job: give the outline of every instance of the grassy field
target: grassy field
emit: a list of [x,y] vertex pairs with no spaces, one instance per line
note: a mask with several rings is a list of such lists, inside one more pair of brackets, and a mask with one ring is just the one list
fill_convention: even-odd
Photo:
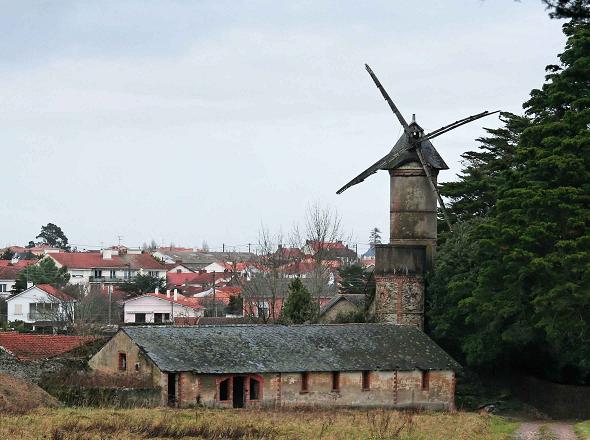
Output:
[[39,409],[25,415],[0,415],[0,438],[38,439],[47,438],[55,440],[78,439],[99,439],[116,438],[121,440],[151,438],[240,439],[270,439],[293,440],[297,439],[352,440],[396,440],[449,440],[453,439],[470,440],[493,440],[508,439],[518,424],[508,422],[499,417],[479,415],[474,413],[409,413],[381,410],[327,410],[303,411],[210,410],[201,409],[187,410],[147,409],[119,410],[81,409]]
[[579,438],[583,440],[590,440],[590,420],[583,422],[579,423],[574,426],[574,429]]

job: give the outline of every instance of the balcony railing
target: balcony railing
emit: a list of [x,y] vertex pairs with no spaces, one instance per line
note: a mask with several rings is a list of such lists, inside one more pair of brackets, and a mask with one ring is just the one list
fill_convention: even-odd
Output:
[[102,277],[90,276],[89,279],[90,282],[103,283],[122,283],[129,280],[134,277],[129,278],[125,277]]
[[31,312],[26,316],[28,316],[28,320],[33,321],[49,321],[58,320],[58,313],[56,312]]

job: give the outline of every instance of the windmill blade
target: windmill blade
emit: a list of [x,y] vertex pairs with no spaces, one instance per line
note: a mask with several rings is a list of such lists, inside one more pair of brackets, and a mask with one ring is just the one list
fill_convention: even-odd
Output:
[[365,64],[365,68],[370,75],[386,101],[396,116],[406,132],[409,134],[411,134],[407,123],[400,112],[397,107],[389,96],[377,77],[372,70],[368,64]]
[[435,193],[442,210],[445,220],[448,226],[450,231],[452,231],[452,226],[445,207],[444,203],[436,185],[433,180],[428,166],[425,161],[421,150],[421,146],[416,147],[416,152],[427,177],[427,178],[430,183],[431,187]]
[[421,137],[418,141],[421,141],[434,138],[447,132],[466,124],[474,121],[483,117],[491,115],[500,112],[500,110],[491,112],[487,111],[474,115],[465,118],[454,122],[451,124],[442,127],[432,132]]
[[377,172],[381,168],[390,162],[394,160],[402,154],[407,151],[407,148],[399,151],[389,153],[353,179],[337,191],[336,194],[340,194],[350,187],[362,182],[368,177]]

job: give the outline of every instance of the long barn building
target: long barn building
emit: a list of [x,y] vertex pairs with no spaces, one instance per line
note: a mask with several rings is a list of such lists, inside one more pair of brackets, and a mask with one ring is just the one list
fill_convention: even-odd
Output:
[[91,368],[98,372],[115,375],[130,375],[147,378],[162,391],[162,404],[182,407],[197,404],[216,407],[307,406],[337,406],[454,409],[455,375],[458,364],[425,334],[415,326],[382,324],[341,324],[337,325],[241,325],[185,327],[153,326],[123,327],[90,361]]

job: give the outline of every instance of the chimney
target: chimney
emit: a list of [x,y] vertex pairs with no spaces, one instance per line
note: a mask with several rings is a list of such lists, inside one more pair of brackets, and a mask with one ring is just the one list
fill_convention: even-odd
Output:
[[108,260],[112,259],[112,250],[110,249],[103,249],[102,251],[102,255],[103,259]]
[[27,289],[32,287],[34,284],[35,283],[29,282],[27,282]]
[[157,287],[156,286],[154,294],[155,293],[157,296],[159,293],[159,288]]
[[178,299],[178,292],[176,288],[174,290],[174,298],[173,296],[174,301],[177,301]]
[[166,291],[166,297],[169,298],[170,298],[170,291],[168,288]]

